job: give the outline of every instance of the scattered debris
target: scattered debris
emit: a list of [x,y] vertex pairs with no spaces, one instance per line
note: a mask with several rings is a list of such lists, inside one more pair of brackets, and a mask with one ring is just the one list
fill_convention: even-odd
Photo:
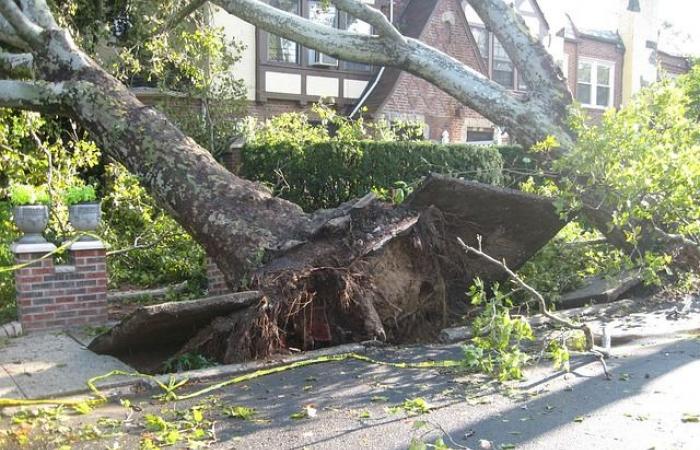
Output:
[[584,306],[592,304],[600,304],[613,302],[643,282],[642,277],[637,270],[623,272],[613,278],[597,277],[593,277],[586,280],[584,286],[574,291],[563,294],[556,302],[557,309],[567,309]]

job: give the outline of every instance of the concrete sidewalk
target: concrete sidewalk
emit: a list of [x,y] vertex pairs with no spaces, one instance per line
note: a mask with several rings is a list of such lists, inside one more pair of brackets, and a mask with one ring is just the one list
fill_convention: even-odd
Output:
[[[0,398],[35,399],[72,395],[86,392],[86,381],[93,377],[115,370],[133,371],[130,367],[115,358],[96,354],[86,349],[83,343],[63,332],[27,335],[0,341]],[[109,380],[110,385],[134,381],[124,377],[116,377]]]

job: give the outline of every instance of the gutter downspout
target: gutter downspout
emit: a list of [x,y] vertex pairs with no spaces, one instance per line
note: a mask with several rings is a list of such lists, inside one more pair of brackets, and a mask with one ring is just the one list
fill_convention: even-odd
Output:
[[[386,69],[384,66],[382,66],[373,80],[371,85],[367,88],[365,90],[362,96],[352,111],[348,116],[349,119],[352,119],[361,109],[378,84],[382,77]],[[389,20],[393,25],[394,19],[394,0],[389,0]]]

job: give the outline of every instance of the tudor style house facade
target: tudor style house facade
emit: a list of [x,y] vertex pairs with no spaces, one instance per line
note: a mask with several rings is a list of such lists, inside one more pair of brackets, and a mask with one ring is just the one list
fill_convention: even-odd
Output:
[[[340,111],[352,115],[362,108],[370,118],[413,120],[424,122],[428,139],[456,142],[490,142],[501,135],[492,123],[427,82],[397,69],[376,67],[337,59],[258,29],[214,7],[212,17],[213,25],[222,27],[229,36],[246,45],[241,61],[234,70],[246,82],[251,115],[264,119],[284,112],[306,110],[311,103],[324,99],[333,102]],[[659,49],[658,41],[660,22],[656,16],[659,0],[610,0],[617,4],[612,27],[596,29],[580,25],[575,15],[549,13],[535,0],[514,0],[513,5],[524,19],[532,34],[542,42],[560,66],[574,96],[594,118],[608,108],[621,106],[639,89],[665,75],[672,76],[688,71],[689,59]],[[528,91],[517,70],[498,41],[464,0],[362,0],[380,9],[406,35],[420,40],[445,52],[517,94]],[[321,0],[268,0],[273,6],[328,26],[360,33],[372,33],[371,27],[332,6],[324,7]]]

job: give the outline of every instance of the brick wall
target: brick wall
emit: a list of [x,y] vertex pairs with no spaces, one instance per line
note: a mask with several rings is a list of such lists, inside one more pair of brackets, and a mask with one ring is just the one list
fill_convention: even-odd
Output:
[[208,290],[208,295],[213,296],[225,294],[231,292],[226,283],[223,274],[211,258],[207,256],[206,259],[206,264],[208,285],[207,292]]
[[[80,249],[81,242],[77,242],[78,248],[70,250],[70,265],[55,266],[52,257],[34,263],[15,272],[15,277],[19,318],[24,332],[57,329],[81,325],[98,325],[107,322],[107,305],[106,294],[107,282],[105,252],[105,248],[91,249]],[[17,263],[23,263],[34,260],[44,255],[45,251],[31,251],[25,247],[24,251],[15,254]]]
[[[439,140],[444,130],[449,131],[451,142],[460,142],[464,136],[464,124],[466,118],[481,118],[479,114],[464,106],[452,97],[430,83],[407,73],[402,72],[391,95],[378,113],[391,117],[400,116],[421,116],[430,129],[430,139]],[[439,0],[421,36],[420,40],[454,57],[469,66],[480,70],[478,51],[472,35],[468,30],[459,1],[453,0]]]
[[247,108],[247,114],[261,120],[265,120],[284,113],[293,112],[304,112],[309,113],[311,105],[304,106],[299,101],[269,100],[263,103],[259,102],[250,102]]

